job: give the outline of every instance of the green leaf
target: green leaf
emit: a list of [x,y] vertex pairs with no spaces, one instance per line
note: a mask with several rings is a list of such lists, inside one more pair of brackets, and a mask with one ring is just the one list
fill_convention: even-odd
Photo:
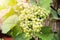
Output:
[[60,16],[60,9],[58,9],[58,13]]
[[0,10],[6,9],[6,7],[4,6],[0,6]]
[[8,18],[10,16],[14,14],[14,9],[13,8],[9,8],[11,9],[6,13],[5,14],[2,18],[4,20]]
[[8,35],[12,35],[10,36],[15,37],[18,36],[21,32],[22,34],[22,31],[18,22],[17,25],[12,29],[8,32]]
[[45,35],[41,34],[43,35],[38,36],[43,40],[52,40],[53,36],[53,34]]
[[9,6],[13,6],[17,4],[17,0],[9,0],[8,4]]
[[2,18],[10,9],[11,8],[8,9],[0,10],[0,18]]
[[50,4],[52,0],[40,0],[40,1],[39,5],[43,8],[44,8],[50,11]]
[[2,0],[1,2],[0,0],[0,5],[7,6],[13,6],[17,4],[17,0]]
[[51,11],[52,17],[54,19],[58,19],[58,17],[57,12],[52,9],[51,8],[52,13]]
[[10,6],[11,7],[15,6],[17,4],[17,0],[1,0],[0,3],[0,10],[3,10]]
[[44,28],[43,26],[41,31],[43,34],[47,34],[48,32],[48,34],[52,33],[52,28],[49,26],[44,26]]
[[44,8],[48,11],[50,11],[50,4],[52,0],[39,0],[39,3],[37,5],[36,0],[31,0],[31,4],[40,6],[40,7]]
[[38,37],[42,39],[43,40],[51,40],[53,37],[52,29],[49,27],[43,27],[41,31],[43,33],[38,33]]
[[9,17],[3,22],[3,23],[1,27],[2,29],[2,33],[6,33],[5,34],[9,31],[15,26],[18,21],[18,16],[17,15],[13,15]]
[[60,29],[57,34],[54,34],[54,36],[52,40],[60,40]]
[[58,35],[58,39],[60,40],[60,30],[59,28]]
[[26,34],[22,33],[20,34],[13,39],[16,40],[29,40],[29,38],[25,38],[25,35]]

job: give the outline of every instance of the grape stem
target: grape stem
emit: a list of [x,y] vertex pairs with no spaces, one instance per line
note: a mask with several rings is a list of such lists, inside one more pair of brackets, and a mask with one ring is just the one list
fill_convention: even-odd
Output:
[[33,36],[35,40],[38,40],[38,36]]

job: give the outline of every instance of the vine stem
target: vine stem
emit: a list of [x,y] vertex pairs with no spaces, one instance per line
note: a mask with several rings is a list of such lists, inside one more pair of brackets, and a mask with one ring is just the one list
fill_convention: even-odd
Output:
[[37,40],[38,40],[38,36],[34,36],[34,39]]

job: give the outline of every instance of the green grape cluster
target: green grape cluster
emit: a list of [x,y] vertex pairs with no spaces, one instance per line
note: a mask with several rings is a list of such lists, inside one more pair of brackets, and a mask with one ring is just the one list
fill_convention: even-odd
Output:
[[18,10],[19,15],[20,27],[22,28],[22,32],[24,32],[26,36],[27,37],[32,36],[39,32],[40,32],[41,28],[42,26],[43,28],[43,24],[42,24],[46,18],[47,18],[49,14],[46,10],[47,9],[42,8],[38,6],[35,6],[25,7],[22,5],[20,5],[16,7],[17,12]]

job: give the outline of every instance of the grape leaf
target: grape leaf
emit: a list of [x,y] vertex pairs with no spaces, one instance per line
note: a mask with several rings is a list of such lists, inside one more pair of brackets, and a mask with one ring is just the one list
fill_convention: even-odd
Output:
[[25,35],[26,34],[22,33],[20,34],[13,39],[16,40],[29,40],[29,38],[25,38]]
[[18,21],[18,16],[17,15],[13,15],[9,17],[8,17],[3,23],[1,27],[2,31],[2,33],[6,33],[12,29],[16,24]]
[[[57,14],[57,12],[52,9],[51,8],[52,13],[51,11],[52,19],[60,20],[60,19]],[[59,15],[59,12],[58,13]]]
[[60,40],[60,29],[57,34],[54,34],[54,36],[52,40]]
[[58,9],[58,13],[60,16],[60,9]]
[[0,10],[6,9],[6,7],[4,6],[0,6]]
[[8,18],[10,16],[14,14],[14,9],[13,8],[9,8],[11,9],[6,13],[5,14],[2,18],[4,20]]
[[50,9],[50,2],[51,4],[52,0],[39,0],[39,1],[38,5],[36,2],[36,0],[31,0],[30,3],[34,5],[37,5],[43,8],[44,8],[48,11],[50,12],[51,7]]
[[40,0],[40,1],[39,5],[43,8],[44,8],[50,11],[50,4],[52,0]]
[[10,8],[8,9],[0,10],[0,18],[2,18],[8,11],[9,13]]
[[18,36],[21,32],[22,34],[22,31],[19,24],[18,22],[17,25],[6,34],[13,36],[11,37],[15,37]]
[[9,0],[8,4],[9,6],[13,6],[17,4],[17,0]]
[[13,6],[17,4],[17,0],[0,0],[0,5],[7,6]]
[[53,37],[52,29],[49,27],[43,27],[41,31],[43,33],[38,33],[38,37],[42,39],[43,40],[51,40]]
[[12,7],[16,5],[17,4],[17,0],[0,0],[0,10],[3,10],[10,6]]

